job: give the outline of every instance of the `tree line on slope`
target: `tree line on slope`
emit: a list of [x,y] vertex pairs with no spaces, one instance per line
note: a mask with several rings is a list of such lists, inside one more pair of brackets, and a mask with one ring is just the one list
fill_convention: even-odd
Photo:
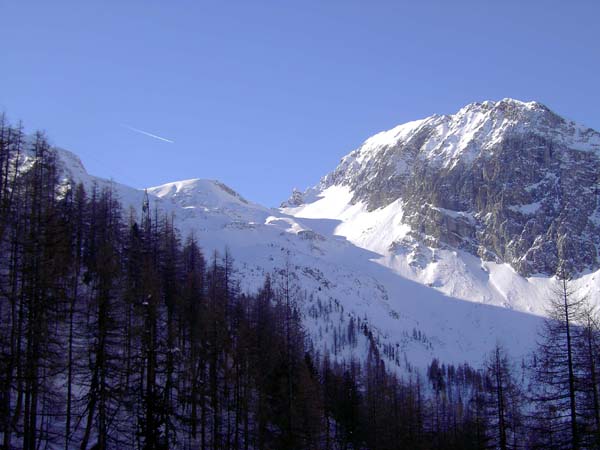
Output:
[[182,242],[171,218],[152,210],[146,197],[139,220],[134,213],[125,214],[111,189],[86,189],[60,182],[55,153],[41,132],[27,139],[19,126],[11,126],[2,118],[0,128],[0,448],[129,449],[425,449],[600,448],[598,386],[598,328],[594,314],[564,280],[540,338],[540,351],[517,369],[501,345],[491,351],[484,367],[445,365],[434,359],[425,374],[399,375],[387,367],[373,334],[365,323],[348,328],[348,342],[364,341],[367,354],[364,360],[333,358],[316,350],[302,328],[302,299],[289,264],[266,278],[260,291],[250,296],[239,291],[231,254],[205,256],[192,235]]

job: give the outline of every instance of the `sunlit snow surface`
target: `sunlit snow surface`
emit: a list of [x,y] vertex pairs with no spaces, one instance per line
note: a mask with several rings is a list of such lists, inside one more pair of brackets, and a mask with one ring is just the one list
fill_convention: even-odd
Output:
[[[351,204],[352,194],[347,186],[331,186],[323,191],[313,202],[297,207],[281,209],[287,214],[295,216],[299,222],[310,220],[318,224],[320,218],[336,222],[335,228],[329,230],[332,235],[343,237],[356,246],[373,252],[368,260],[387,269],[376,273],[371,263],[364,266],[391,292],[390,305],[409,314],[429,330],[436,330],[436,323],[442,325],[438,331],[432,331],[445,345],[443,356],[461,354],[466,358],[477,358],[477,351],[486,352],[494,338],[503,343],[515,354],[524,353],[535,343],[536,317],[544,316],[554,282],[552,278],[537,276],[525,278],[513,270],[509,265],[486,262],[468,253],[455,250],[428,248],[419,244],[399,246],[394,244],[406,238],[410,229],[402,220],[402,203],[399,199],[385,207],[369,212],[363,203]],[[573,282],[581,294],[596,299],[600,290],[599,273],[587,273]],[[419,289],[407,281],[412,280],[427,289]],[[424,259],[417,264],[413,263],[420,255]],[[493,305],[489,309],[482,305]],[[449,349],[451,341],[455,347]]]

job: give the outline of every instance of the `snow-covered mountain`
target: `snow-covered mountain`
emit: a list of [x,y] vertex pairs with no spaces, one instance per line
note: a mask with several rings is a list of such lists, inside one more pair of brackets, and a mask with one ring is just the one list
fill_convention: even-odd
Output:
[[[453,115],[435,116],[405,124],[372,137],[359,148],[345,157],[334,171],[323,178],[318,186],[308,191],[306,203],[334,187],[346,187],[351,195],[349,203],[364,205],[368,212],[387,207],[395,202],[402,206],[403,221],[409,228],[392,243],[397,248],[411,247],[416,242],[439,248],[447,247],[463,249],[488,261],[506,262],[523,275],[553,275],[561,263],[572,273],[598,268],[598,246],[600,242],[600,226],[598,206],[598,187],[600,180],[600,134],[560,117],[541,104],[507,99],[501,101],[470,104]],[[295,193],[287,205],[296,206],[304,202],[302,194]]]
[[543,315],[549,280],[563,266],[577,278],[583,292],[598,292],[598,246],[600,242],[598,191],[600,168],[600,134],[560,117],[539,103],[505,99],[501,101],[470,104],[453,115],[435,116],[405,124],[376,135],[345,157],[333,172],[325,176],[317,186],[302,193],[295,191],[282,210],[297,217],[328,218],[341,221],[334,233],[345,236],[357,246],[378,252],[378,262],[402,276],[433,287],[453,297],[502,306]]
[[[343,159],[339,166],[315,187],[295,194],[278,210],[252,203],[220,182],[194,179],[148,188],[152,204],[174,217],[184,237],[193,232],[208,256],[227,247],[235,259],[242,290],[257,290],[267,273],[278,274],[287,262],[294,270],[300,306],[306,328],[316,348],[337,358],[365,357],[367,342],[364,335],[355,346],[344,338],[350,320],[366,324],[392,365],[402,371],[411,366],[424,367],[434,356],[451,363],[467,361],[477,364],[499,339],[518,358],[532,348],[554,272],[562,260],[579,275],[576,282],[585,292],[600,292],[597,251],[600,236],[596,196],[600,159],[600,134],[563,119],[540,104],[507,100],[470,104],[452,116],[436,116],[402,125],[373,137]],[[85,182],[86,186],[111,184],[127,209],[140,210],[144,192],[88,175],[76,156],[63,150],[59,151],[66,179]]]

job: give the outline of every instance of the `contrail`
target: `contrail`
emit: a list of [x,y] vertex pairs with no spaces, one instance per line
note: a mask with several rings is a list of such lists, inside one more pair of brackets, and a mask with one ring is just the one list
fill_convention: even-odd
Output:
[[175,143],[174,141],[154,134],[145,131],[140,129],[135,128],[131,126],[124,124],[120,125],[130,130],[150,137],[166,142],[171,143]]

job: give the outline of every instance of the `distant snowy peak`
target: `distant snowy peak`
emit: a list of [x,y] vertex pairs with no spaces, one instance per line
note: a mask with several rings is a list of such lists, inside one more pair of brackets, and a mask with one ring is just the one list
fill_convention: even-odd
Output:
[[238,223],[261,223],[273,212],[267,208],[248,201],[230,187],[216,180],[196,179],[182,180],[144,189],[138,189],[110,180],[89,175],[79,157],[67,150],[55,148],[63,182],[71,185],[82,183],[88,193],[95,189],[111,189],[121,203],[125,214],[139,214],[144,200],[144,191],[148,193],[151,206],[163,214],[175,217],[185,237],[201,225],[202,230],[223,228],[232,222]]
[[430,247],[448,247],[467,251],[488,261],[507,262],[522,274],[553,274],[561,264],[576,272],[598,267],[598,249],[600,245],[600,212],[597,199],[600,180],[600,133],[561,117],[540,103],[504,99],[470,104],[451,115],[437,115],[404,124],[369,138],[358,148],[343,158],[335,170],[321,179],[318,185],[302,193],[296,192],[282,207],[294,207],[315,202],[332,186],[346,186],[351,194],[350,204],[364,204],[368,211],[374,211],[399,201],[403,206],[403,222],[411,228],[410,237]]
[[148,192],[160,198],[167,199],[176,199],[181,206],[186,207],[196,206],[213,207],[217,207],[226,204],[250,205],[248,201],[235,191],[226,185],[216,180],[194,179],[188,179],[148,188]]
[[[186,209],[193,208],[201,208],[207,210],[266,210],[266,208],[248,201],[233,189],[218,180],[194,179],[188,179],[164,184],[146,189],[150,197],[150,201],[164,211],[172,211],[174,207]],[[143,201],[144,189],[137,189],[109,180],[89,175],[79,157],[70,151],[60,148],[55,148],[63,179],[70,184],[82,183],[89,193],[94,186],[98,189],[111,188],[117,191],[120,200],[126,208],[132,207],[136,209],[140,207]]]

